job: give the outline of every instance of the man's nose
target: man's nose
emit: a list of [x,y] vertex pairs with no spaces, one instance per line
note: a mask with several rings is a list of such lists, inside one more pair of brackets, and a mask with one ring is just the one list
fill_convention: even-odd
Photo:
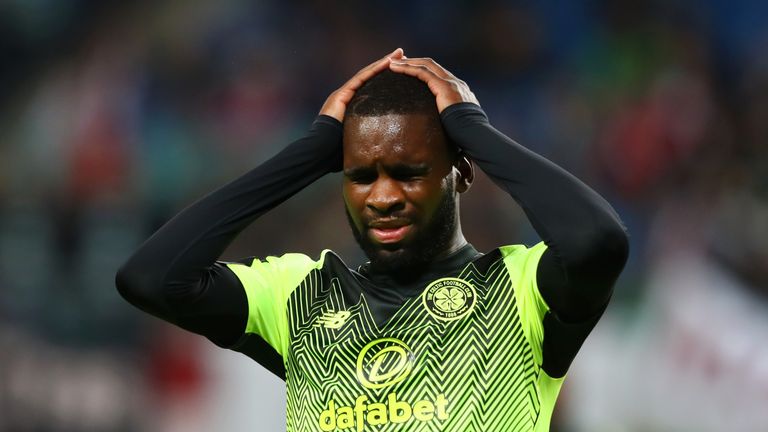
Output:
[[372,210],[379,214],[388,214],[403,209],[405,205],[403,192],[399,184],[391,178],[385,177],[380,177],[372,184],[370,192],[366,200],[366,206]]

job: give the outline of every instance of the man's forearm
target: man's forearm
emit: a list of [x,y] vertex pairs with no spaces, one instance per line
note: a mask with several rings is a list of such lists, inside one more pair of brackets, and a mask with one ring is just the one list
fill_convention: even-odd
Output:
[[327,173],[341,169],[341,124],[330,116],[318,116],[307,136],[294,142],[268,161],[187,207],[151,236],[119,270],[116,281],[119,290],[126,299],[145,311],[193,331],[220,339],[221,335],[208,333],[231,333],[232,329],[210,329],[199,318],[207,316],[230,322],[227,326],[242,329],[247,315],[247,306],[237,282],[227,270],[214,265],[226,248],[242,230],[257,218]]
[[491,126],[482,110],[476,104],[462,103],[447,107],[441,115],[448,136],[503,189],[509,193],[522,207],[534,228],[548,246],[549,252],[543,260],[550,263],[551,271],[539,278],[544,284],[542,291],[557,285],[556,292],[543,293],[545,299],[572,316],[596,312],[609,298],[612,285],[626,261],[628,250],[627,238],[621,221],[609,204],[593,190],[560,167],[511,140]]

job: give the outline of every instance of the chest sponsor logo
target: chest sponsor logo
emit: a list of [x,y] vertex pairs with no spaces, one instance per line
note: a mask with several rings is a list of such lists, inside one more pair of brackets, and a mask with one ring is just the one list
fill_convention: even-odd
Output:
[[466,281],[456,278],[442,278],[431,283],[426,289],[422,295],[424,307],[434,317],[440,320],[451,321],[459,319],[469,314],[476,304],[476,292],[474,287]]
[[367,344],[359,353],[356,364],[356,374],[359,381],[364,387],[371,389],[378,389],[390,386],[403,380],[409,375],[413,367],[414,357],[409,347],[403,342],[394,338],[384,338],[375,340]]
[[[329,400],[318,418],[318,425],[322,431],[347,430],[359,432],[370,430],[380,430],[380,427],[389,424],[401,424],[415,422],[446,421],[449,417],[449,401],[442,393],[433,398],[427,398],[413,401],[401,400],[396,392],[389,392],[382,401],[370,400],[368,395],[359,395],[353,400]],[[361,349],[356,362],[356,371],[357,379],[363,387],[374,390],[391,386],[404,380],[411,374],[416,360],[409,346],[397,338],[381,338],[370,342]]]
[[322,327],[332,329],[338,329],[342,327],[350,316],[352,312],[348,311],[326,311],[323,315],[318,318],[314,325],[316,327]]
[[419,400],[412,404],[406,401],[399,400],[396,393],[389,393],[385,401],[377,402],[370,401],[366,395],[359,395],[350,406],[340,405],[334,400],[329,401],[326,408],[320,415],[318,422],[321,431],[348,430],[362,432],[369,430],[381,430],[380,427],[389,424],[401,424],[414,421],[421,422],[427,422],[435,420],[444,421],[449,418],[448,408],[449,402],[442,393],[433,400],[427,399]]

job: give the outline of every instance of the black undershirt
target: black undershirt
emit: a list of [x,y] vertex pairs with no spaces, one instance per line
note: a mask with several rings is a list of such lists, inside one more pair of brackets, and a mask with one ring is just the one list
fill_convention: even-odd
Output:
[[[116,286],[125,299],[146,312],[208,338],[219,346],[229,347],[241,337],[248,318],[247,297],[237,277],[217,259],[242,230],[255,220],[325,174],[339,171],[342,166],[342,124],[331,117],[322,115],[317,118],[306,136],[294,142],[268,161],[194,203],[174,217],[142,244],[116,274]],[[440,116],[446,133],[489,177],[521,206],[548,248],[541,258],[537,271],[538,290],[551,309],[544,320],[544,370],[552,377],[562,376],[587,335],[602,314],[628,255],[628,242],[624,227],[610,205],[594,191],[558,166],[509,139],[491,126],[481,108],[468,102],[447,107]],[[400,285],[386,275],[372,274],[361,267],[360,276],[369,278],[385,295],[405,298],[413,295],[431,276],[455,273],[479,255],[469,244],[444,260],[433,262],[420,278],[407,286]]]

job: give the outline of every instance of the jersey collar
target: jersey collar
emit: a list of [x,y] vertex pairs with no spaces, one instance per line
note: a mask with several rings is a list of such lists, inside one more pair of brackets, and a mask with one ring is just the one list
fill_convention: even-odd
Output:
[[471,244],[467,244],[452,254],[444,258],[431,262],[425,271],[415,279],[405,284],[394,279],[390,273],[386,273],[376,272],[371,269],[369,262],[362,265],[358,270],[359,273],[380,288],[389,289],[393,290],[408,296],[415,295],[421,292],[429,283],[438,278],[454,276],[459,274],[467,264],[482,256]]

